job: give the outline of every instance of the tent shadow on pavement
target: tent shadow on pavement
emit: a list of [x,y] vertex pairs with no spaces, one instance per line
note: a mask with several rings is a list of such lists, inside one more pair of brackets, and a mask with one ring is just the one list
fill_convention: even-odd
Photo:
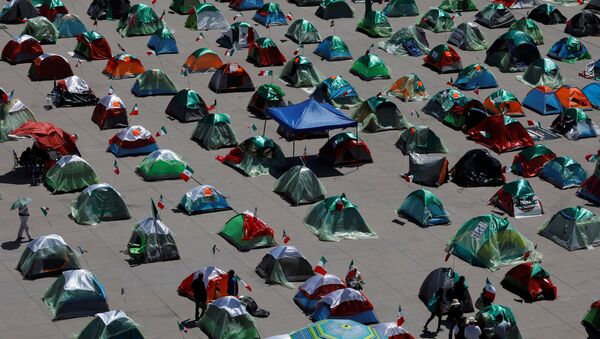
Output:
[[[344,174],[335,168],[328,165],[323,162],[319,159],[317,155],[308,155],[306,162],[306,167],[310,168],[318,178],[323,178],[339,176],[343,176]],[[286,168],[282,171],[273,176],[277,179],[288,169],[294,166],[303,164],[301,158],[302,154],[298,154],[294,157],[286,157]]]

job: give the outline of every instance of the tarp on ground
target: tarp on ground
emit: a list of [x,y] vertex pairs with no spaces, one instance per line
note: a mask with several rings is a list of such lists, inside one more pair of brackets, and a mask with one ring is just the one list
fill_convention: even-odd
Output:
[[587,115],[581,108],[569,108],[559,114],[551,125],[551,130],[562,135],[566,138],[572,140],[578,140],[584,138],[596,137],[600,135],[600,129]]
[[79,224],[90,225],[94,225],[104,221],[122,220],[131,218],[128,208],[119,192],[114,189],[111,185],[104,183],[90,185],[75,198],[72,202],[70,207],[71,213],[70,215],[75,222]]

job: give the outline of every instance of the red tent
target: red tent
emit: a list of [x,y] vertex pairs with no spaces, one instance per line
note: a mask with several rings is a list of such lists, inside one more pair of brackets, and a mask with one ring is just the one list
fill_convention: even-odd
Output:
[[524,127],[517,121],[505,115],[493,115],[485,118],[467,132],[468,136],[473,140],[488,147],[498,153],[503,153],[534,145],[533,141]]
[[10,135],[21,137],[32,137],[35,141],[34,147],[35,146],[42,150],[56,150],[61,156],[70,155],[80,155],[75,143],[77,139],[75,136],[68,133],[57,127],[51,123],[45,122],[28,121],[20,127],[12,131]]
[[57,80],[66,78],[74,75],[70,65],[66,59],[60,55],[54,54],[43,54],[34,59],[29,69],[28,74],[32,81],[53,80]]
[[50,21],[54,21],[57,15],[60,14],[64,15],[69,13],[68,9],[64,6],[54,6],[51,1],[45,1],[45,2],[39,9],[40,15],[45,17],[49,19]]
[[105,37],[94,31],[90,31],[81,34],[77,36],[77,43],[74,52],[88,60],[101,60],[110,59],[112,55],[111,49]]
[[556,158],[556,154],[545,146],[540,144],[524,149],[515,156],[511,168],[513,173],[520,175],[526,178],[537,176],[546,162]]
[[557,298],[557,288],[553,283],[548,272],[538,263],[527,262],[516,266],[507,272],[501,283],[504,288],[518,295],[528,302],[542,300],[553,300]]
[[341,133],[330,138],[327,142],[319,151],[318,155],[320,159],[333,166],[353,166],[359,164],[369,163],[373,162],[370,151],[366,143],[351,133]]
[[456,72],[462,69],[462,65],[461,58],[457,52],[450,46],[446,44],[441,44],[432,49],[430,53],[424,57],[424,64],[429,67],[440,73]]
[[115,95],[107,95],[99,101],[93,112],[91,120],[95,123],[102,129],[125,127],[128,125],[127,112],[125,107],[121,99]]
[[278,66],[282,65],[287,61],[273,41],[269,38],[260,38],[252,43],[249,48],[248,53],[247,61],[252,62],[255,66],[259,67]]
[[11,64],[24,63],[30,62],[32,61],[44,53],[41,44],[34,38],[28,35],[20,35],[10,40],[5,46],[2,52],[2,59]]
[[[193,300],[194,296],[194,292],[192,286],[193,281],[198,278],[199,274],[203,273],[203,280],[207,294],[207,303],[222,296],[227,296],[228,273],[216,267],[208,266],[209,267],[202,268],[186,277],[180,284],[177,289],[178,294]],[[220,296],[215,295],[218,289]]]

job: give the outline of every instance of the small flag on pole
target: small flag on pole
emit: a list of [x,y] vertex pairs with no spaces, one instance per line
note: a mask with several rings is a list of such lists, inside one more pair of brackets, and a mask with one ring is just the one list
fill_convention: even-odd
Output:
[[159,21],[162,21],[166,13],[166,9],[165,11],[164,9],[159,18]]
[[80,253],[80,254],[84,255],[82,254],[88,253],[88,251],[82,247],[80,246],[78,246],[78,249]]
[[335,24],[334,20],[331,20],[330,25],[330,27],[334,27],[335,25]]
[[139,115],[139,109],[137,103],[136,103],[133,108],[129,115],[131,116],[135,116]]
[[287,245],[291,239],[291,237],[287,234],[285,230],[283,230],[283,232],[282,236],[283,240],[282,240],[285,245]]
[[319,262],[314,269],[314,272],[318,274],[325,275],[327,274],[327,272],[325,268],[325,266],[327,263],[327,262],[326,258],[322,256],[319,261]]
[[213,102],[213,104],[212,104],[207,108],[209,112],[215,110],[216,106],[217,106],[217,102],[216,97]]
[[160,130],[155,133],[156,137],[161,137],[159,136],[166,135],[167,133],[167,129],[163,126],[159,129]]
[[186,166],[184,170],[181,175],[181,178],[185,181],[187,182],[192,176],[194,172],[189,166]]
[[474,90],[474,94],[479,95],[479,89],[477,86]]
[[241,13],[236,14],[233,18],[233,21],[237,20],[239,18],[243,17],[243,14]]
[[113,172],[117,175],[119,175],[120,174],[120,170],[118,165],[117,160],[115,160],[113,166]]
[[82,63],[81,59],[77,58],[76,57],[75,66],[76,67],[80,67],[78,66],[82,64]]
[[224,55],[227,56],[232,56],[234,54],[235,48],[230,48],[232,49],[228,49],[226,50]]
[[291,12],[287,12],[289,13],[286,15],[286,19],[289,21],[292,21],[294,18]]
[[157,2],[157,0],[152,0],[151,3],[153,5],[155,5]]
[[400,304],[398,308],[397,320],[396,324],[399,328],[400,327],[404,324],[405,321],[402,310]]
[[411,183],[413,182],[414,177],[413,175],[405,174],[403,175],[402,176],[402,177],[406,182]]
[[115,95],[116,92],[115,91],[113,87],[111,86],[113,85],[109,85],[108,91],[108,95]]
[[360,273],[355,265],[353,260],[351,260],[346,277],[346,281],[352,280],[353,279],[359,275],[360,275]]
[[195,39],[196,42],[200,41],[200,40],[205,38],[203,33],[201,31]]
[[261,77],[267,76],[271,76],[273,75],[273,71],[271,70],[261,70],[260,72],[259,70],[258,76]]
[[188,76],[188,72],[187,68],[183,67],[182,67],[180,71],[180,73],[182,77],[186,77]]
[[48,215],[49,209],[48,207],[41,207],[40,209],[43,215],[46,216]]
[[122,286],[121,289],[121,293],[119,294],[124,295],[125,294],[125,290]]
[[483,291],[483,296],[488,299],[492,301],[494,301],[496,294],[496,289],[488,278],[486,278],[486,282]]
[[97,26],[98,24],[98,20],[96,19],[94,19],[93,24],[93,26]]
[[12,100],[14,97],[14,89],[12,90],[11,91],[8,96],[8,101]]
[[532,126],[541,127],[541,123],[538,121],[531,120],[527,120],[527,122],[528,126]]
[[149,50],[145,53],[150,56],[151,55],[156,55],[156,52],[153,50]]
[[449,81],[448,80],[447,85],[452,86],[454,86],[454,82],[452,76]]
[[211,251],[213,255],[217,253],[217,252],[220,253],[220,249],[218,248],[216,244],[212,247]]
[[177,324],[178,324],[179,331],[183,333],[187,333],[188,332],[188,328],[182,323],[184,322],[179,322],[178,320]]
[[126,51],[120,44],[121,43],[117,43],[118,48],[123,52],[127,52]]
[[249,284],[244,281],[238,276],[236,274],[235,279],[237,281],[238,281],[243,284],[246,289],[250,292],[252,292],[252,288]]
[[446,253],[446,255],[444,259],[444,260],[446,263],[449,259],[452,253],[450,252],[452,252],[452,248],[449,246],[448,245],[445,249]]
[[161,194],[158,201],[157,206],[159,209],[163,209],[165,208],[163,195]]
[[299,55],[301,50],[303,50],[304,46],[302,45],[300,45],[294,50],[293,55],[295,56]]
[[302,157],[302,159],[305,165],[307,162],[307,149],[305,145]]
[[254,132],[258,131],[257,130],[257,128],[255,124],[252,124],[247,127],[249,128]]

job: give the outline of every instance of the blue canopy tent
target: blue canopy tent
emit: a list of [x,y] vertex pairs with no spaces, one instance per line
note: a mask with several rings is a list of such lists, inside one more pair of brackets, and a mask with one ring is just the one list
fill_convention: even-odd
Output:
[[[321,103],[313,98],[307,100],[297,104],[284,107],[273,107],[267,109],[266,114],[281,125],[285,130],[294,134],[323,131],[328,131],[334,129],[353,127],[357,128],[358,123],[328,103]],[[294,140],[293,155],[295,155],[295,138]],[[266,120],[265,121],[265,130],[266,128]]]

